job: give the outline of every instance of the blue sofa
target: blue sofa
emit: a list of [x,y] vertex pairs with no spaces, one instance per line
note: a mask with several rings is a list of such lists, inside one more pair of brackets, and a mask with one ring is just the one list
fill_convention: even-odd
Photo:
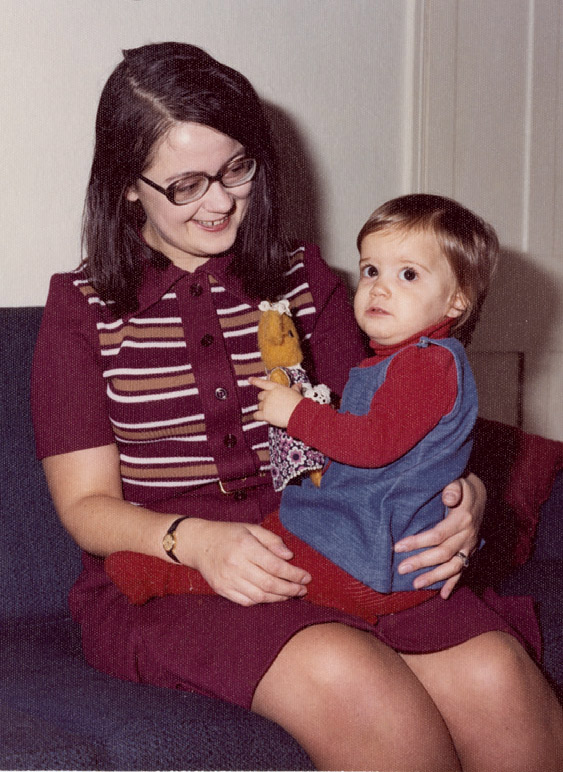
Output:
[[[0,548],[0,769],[145,769],[241,769],[313,769],[311,761],[294,740],[278,726],[240,708],[194,694],[119,681],[91,669],[81,655],[79,631],[67,611],[67,591],[80,570],[79,551],[59,524],[48,494],[40,465],[35,459],[29,408],[29,376],[32,351],[41,315],[41,308],[0,308],[0,364],[2,388],[1,413],[2,440],[0,482],[2,530]],[[515,571],[508,562],[502,588],[511,592],[530,592],[537,598],[546,644],[545,670],[558,689],[563,694],[563,550],[563,474],[558,473],[549,499],[543,506],[533,557]],[[500,567],[498,557],[493,556],[491,566]]]

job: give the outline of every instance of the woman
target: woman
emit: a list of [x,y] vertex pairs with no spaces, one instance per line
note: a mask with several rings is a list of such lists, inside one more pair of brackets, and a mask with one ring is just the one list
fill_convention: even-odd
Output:
[[[560,716],[556,702],[524,649],[509,635],[510,623],[475,600],[469,634],[438,652],[402,655],[377,638],[377,629],[353,617],[294,599],[306,595],[307,570],[290,562],[291,554],[279,539],[259,526],[263,517],[277,506],[268,471],[266,427],[252,420],[257,395],[246,379],[262,372],[255,334],[258,301],[283,294],[291,300],[313,377],[340,391],[350,367],[364,356],[344,289],[312,247],[299,247],[290,255],[279,233],[276,172],[269,131],[253,88],[242,76],[190,45],[167,43],[127,51],[103,90],[98,113],[95,151],[85,214],[86,261],[78,272],[53,277],[34,364],[33,405],[38,450],[61,521],[83,550],[84,571],[70,594],[71,610],[82,627],[84,652],[92,665],[120,677],[209,694],[243,705],[282,724],[301,743],[319,767],[365,769],[551,769],[561,754]],[[405,570],[442,564],[417,580],[418,588],[445,578],[444,598],[460,578],[459,553],[473,550],[483,499],[482,485],[472,477],[447,487],[444,501],[455,508],[441,526],[402,545],[406,549],[436,545],[410,560]],[[139,607],[129,604],[104,573],[103,557],[118,550],[134,550],[197,568],[219,595],[164,597]],[[523,627],[534,627],[525,610],[518,609]]]

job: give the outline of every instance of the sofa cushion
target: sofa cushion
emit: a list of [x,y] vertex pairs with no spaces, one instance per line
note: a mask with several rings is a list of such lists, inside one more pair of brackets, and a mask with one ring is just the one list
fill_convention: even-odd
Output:
[[0,373],[2,398],[0,402],[0,425],[2,429],[2,445],[0,453],[0,489],[1,493],[0,532],[2,543],[2,559],[0,563],[0,619],[30,615],[66,614],[68,590],[80,570],[80,552],[61,526],[52,506],[40,463],[36,460],[29,402],[30,373],[33,349],[42,313],[42,308],[0,308]]
[[94,746],[71,734],[59,730],[49,722],[14,710],[0,703],[0,768],[15,770],[19,769],[32,770],[52,769],[63,770],[94,769],[100,768],[100,758]]
[[555,687],[560,698],[563,698],[563,602],[563,558],[547,560],[532,560],[514,571],[511,575],[502,582],[500,590],[503,594],[518,595],[530,595],[535,599],[543,640],[543,667],[544,671]]
[[563,471],[556,476],[549,498],[541,508],[541,515],[538,525],[532,559],[537,560],[554,560],[563,558]]
[[[71,620],[52,619],[17,621],[2,625],[0,632],[0,704],[16,715],[26,715],[41,728],[44,722],[52,727],[57,740],[56,748],[64,746],[70,755],[70,738],[74,737],[84,756],[95,754],[97,760],[81,766],[79,755],[71,765],[76,768],[129,769],[313,769],[311,761],[295,741],[277,725],[239,707],[196,694],[121,681],[94,670],[86,664],[82,656],[78,629]],[[0,767],[5,762],[0,749]],[[57,763],[47,768],[63,768]]]

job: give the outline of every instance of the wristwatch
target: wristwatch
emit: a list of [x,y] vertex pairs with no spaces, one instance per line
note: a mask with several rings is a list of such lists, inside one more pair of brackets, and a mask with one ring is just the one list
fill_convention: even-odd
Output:
[[183,516],[178,518],[171,524],[163,538],[162,543],[163,548],[169,557],[177,563],[181,563],[174,553],[176,545],[176,530],[178,526],[183,520],[188,519],[188,516]]

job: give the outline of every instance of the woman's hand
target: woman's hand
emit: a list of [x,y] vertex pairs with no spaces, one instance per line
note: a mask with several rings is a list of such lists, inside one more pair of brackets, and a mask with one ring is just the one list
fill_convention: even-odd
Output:
[[279,384],[269,380],[252,377],[248,379],[251,385],[261,389],[257,396],[258,410],[253,414],[254,420],[262,420],[281,428],[286,428],[294,409],[302,399],[300,383],[290,387]]
[[445,488],[442,494],[442,502],[450,508],[446,518],[429,530],[402,540],[395,545],[395,552],[401,552],[429,548],[401,563],[398,570],[402,575],[429,566],[437,566],[429,572],[418,576],[413,583],[416,589],[422,589],[438,581],[447,580],[441,589],[440,594],[443,598],[448,598],[461,576],[463,563],[457,553],[461,551],[468,556],[475,550],[483,517],[486,500],[486,490],[481,480],[471,473],[467,478],[456,480]]
[[226,598],[243,606],[282,601],[294,597],[300,597],[306,594],[306,586],[311,579],[310,574],[288,562],[294,554],[284,545],[281,538],[258,525],[250,524],[210,521],[197,518],[191,518],[182,522],[178,528],[178,545],[174,551],[181,561],[197,569],[216,592]]

